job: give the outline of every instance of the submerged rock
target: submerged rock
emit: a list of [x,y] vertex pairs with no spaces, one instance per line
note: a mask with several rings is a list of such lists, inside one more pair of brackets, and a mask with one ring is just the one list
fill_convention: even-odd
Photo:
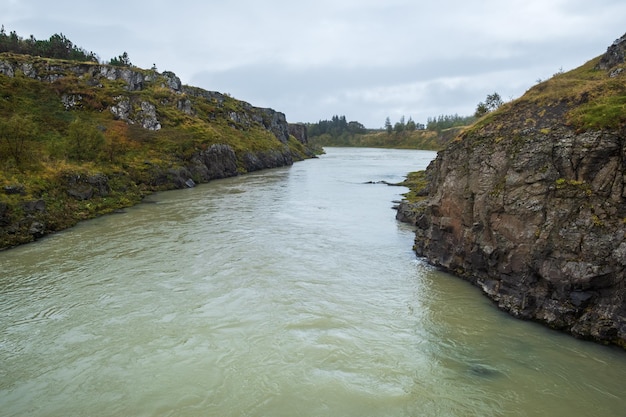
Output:
[[503,376],[502,372],[492,367],[486,365],[480,364],[474,364],[469,367],[468,372],[470,375],[479,377],[484,378],[491,379]]

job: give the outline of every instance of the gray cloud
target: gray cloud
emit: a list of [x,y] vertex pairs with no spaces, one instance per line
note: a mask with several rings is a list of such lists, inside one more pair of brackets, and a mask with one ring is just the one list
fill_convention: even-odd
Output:
[[173,71],[186,83],[231,94],[254,105],[270,107],[285,113],[290,121],[316,121],[341,113],[370,127],[380,127],[387,116],[397,121],[402,115],[424,122],[427,117],[443,114],[470,114],[486,94],[497,91],[505,98],[518,97],[538,79],[548,78],[560,69],[569,70],[602,53],[613,40],[622,35],[626,4],[620,0],[509,0],[415,2],[411,0],[270,0],[263,2],[254,0],[220,1],[180,0],[176,2],[154,0],[150,2],[110,0],[105,4],[71,0],[7,0],[0,5],[0,15],[6,28],[26,37],[32,34],[40,40],[60,31],[77,44],[107,60],[126,51],[135,65]]

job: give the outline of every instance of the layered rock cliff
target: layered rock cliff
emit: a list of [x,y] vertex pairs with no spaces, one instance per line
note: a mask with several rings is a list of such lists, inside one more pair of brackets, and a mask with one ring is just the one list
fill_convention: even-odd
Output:
[[305,126],[289,125],[284,114],[268,108],[260,108],[220,93],[184,85],[174,73],[130,67],[119,67],[91,62],[75,62],[5,53],[0,56],[0,188],[0,249],[27,242],[72,225],[79,221],[137,203],[143,196],[153,191],[189,187],[199,183],[262,169],[281,167],[315,154],[308,143]]
[[579,337],[626,347],[626,109],[626,77],[624,61],[626,37],[616,41],[605,54],[568,73],[555,75],[552,79],[535,86],[523,96],[484,118],[463,133],[438,155],[426,171],[427,186],[420,190],[421,201],[402,204],[397,217],[416,224],[415,252],[430,262],[474,283],[502,309],[520,318],[535,320]]

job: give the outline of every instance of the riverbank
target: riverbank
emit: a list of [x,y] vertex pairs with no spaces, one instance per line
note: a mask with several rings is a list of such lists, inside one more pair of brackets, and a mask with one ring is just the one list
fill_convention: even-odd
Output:
[[4,53],[0,55],[0,153],[0,250],[32,241],[51,233],[71,227],[80,221],[116,211],[136,204],[151,192],[189,187],[215,179],[286,165],[315,155],[302,125],[289,125],[284,114],[268,108],[259,108],[224,94],[184,85],[174,73],[143,69],[131,66],[119,67],[92,62],[79,62]]
[[[244,173],[290,165],[309,157],[307,153],[293,150],[289,147],[263,152],[248,152],[239,157],[229,145],[213,145],[207,149],[192,155],[187,164],[178,166],[166,165],[145,161],[137,166],[120,169],[116,166],[88,165],[67,167],[57,171],[44,170],[36,173],[14,174],[12,182],[4,186],[0,193],[0,250],[31,242],[44,236],[73,226],[80,221],[115,212],[134,205],[152,192],[188,188],[217,179],[235,176]],[[238,168],[241,159],[246,169]]]

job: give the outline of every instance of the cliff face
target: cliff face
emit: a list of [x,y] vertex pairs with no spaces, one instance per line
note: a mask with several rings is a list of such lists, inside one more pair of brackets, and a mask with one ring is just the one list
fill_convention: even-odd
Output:
[[429,184],[422,191],[423,201],[412,205],[405,203],[399,210],[398,217],[411,220],[416,226],[415,251],[431,262],[476,284],[503,309],[520,318],[536,320],[583,338],[626,346],[626,168],[625,129],[626,115],[621,104],[613,116],[607,116],[613,109],[613,103],[622,103],[626,94],[626,76],[623,72],[625,43],[623,37],[610,47],[605,55],[570,73],[556,75],[553,79],[534,87],[524,96],[485,118],[462,134],[437,156],[425,172]]
[[106,213],[137,203],[145,195],[153,191],[189,187],[199,183],[262,169],[280,167],[314,155],[302,127],[289,125],[284,114],[268,108],[259,108],[220,93],[183,85],[175,73],[129,67],[117,67],[90,62],[80,63],[6,53],[0,55],[0,159],[0,249],[31,241],[52,232],[71,226],[80,220]]
[[[60,92],[60,98],[66,110],[79,110],[85,108],[90,95],[71,92],[86,86],[98,89],[103,88],[105,83],[121,82],[121,94],[110,97],[111,102],[108,109],[115,117],[131,124],[139,124],[144,128],[150,130],[158,130],[162,127],[157,114],[157,106],[174,106],[188,116],[197,116],[192,98],[223,106],[230,98],[218,92],[208,91],[200,88],[182,85],[181,81],[173,72],[167,71],[162,73],[127,67],[116,67],[95,63],[51,62],[51,60],[29,58],[25,60],[23,56],[4,54],[0,59],[0,75],[11,77],[22,75],[33,80],[49,83],[54,83],[64,79],[76,85],[65,85]],[[289,141],[289,125],[284,114],[268,108],[259,108],[242,101],[237,101],[238,107],[226,112],[234,125],[247,127],[258,126],[271,131],[283,144]],[[145,91],[149,86],[167,90],[177,96],[174,104],[165,100],[155,103],[154,99],[143,97],[133,93]]]

